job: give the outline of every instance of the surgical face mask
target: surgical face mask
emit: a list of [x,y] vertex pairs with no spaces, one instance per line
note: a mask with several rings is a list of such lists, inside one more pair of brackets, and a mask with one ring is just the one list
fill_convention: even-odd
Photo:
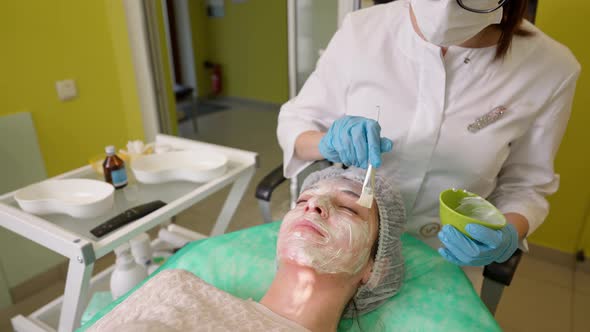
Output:
[[[502,19],[503,9],[501,8],[490,13],[475,13],[467,10],[460,7],[456,0],[411,0],[411,5],[419,28],[427,41],[436,45],[445,47],[460,44],[473,37],[489,25],[500,23]],[[498,3],[498,0],[480,0],[483,2],[489,2],[489,7],[492,8]]]
[[[368,261],[372,245],[375,226],[369,222],[370,211],[363,207],[358,206],[355,202],[357,198],[350,193],[360,194],[361,184],[342,179],[330,179],[321,182],[303,193],[299,198],[297,206],[286,214],[280,229],[277,245],[277,256],[280,262],[287,260],[303,266],[311,267],[319,273],[345,273],[353,275],[361,270]],[[363,218],[352,210],[367,216]],[[366,212],[362,213],[363,208]]]

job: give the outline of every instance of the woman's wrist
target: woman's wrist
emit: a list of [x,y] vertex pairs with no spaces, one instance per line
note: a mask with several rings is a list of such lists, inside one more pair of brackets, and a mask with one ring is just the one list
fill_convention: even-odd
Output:
[[529,229],[529,224],[527,219],[523,215],[516,213],[510,212],[512,213],[508,213],[504,214],[505,217],[508,223],[512,224],[516,229],[518,233],[519,237],[519,240],[524,240],[526,237],[528,233]]
[[295,155],[298,159],[310,161],[315,160],[319,160],[326,159],[322,155],[319,150],[319,144],[325,133],[317,131],[306,131],[299,135],[296,140],[295,145]]

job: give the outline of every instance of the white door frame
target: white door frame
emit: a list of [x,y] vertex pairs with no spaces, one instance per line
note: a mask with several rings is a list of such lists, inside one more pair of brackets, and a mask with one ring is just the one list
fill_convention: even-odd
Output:
[[200,67],[195,68],[196,65],[194,55],[191,21],[190,13],[188,4],[188,0],[175,0],[174,12],[178,42],[180,65],[182,72],[182,78],[181,83],[193,87],[193,96],[198,96],[198,88],[196,74]]
[[138,94],[142,117],[145,139],[148,143],[155,141],[157,133],[171,134],[171,128],[164,74],[160,44],[157,21],[156,8],[160,2],[153,0],[124,0],[123,3],[126,17]]
[[124,0],[123,3],[127,22],[128,32],[132,55],[138,93],[140,109],[142,116],[143,126],[145,139],[148,143],[154,141],[157,134],[160,130],[157,109],[156,97],[152,71],[150,63],[151,61],[148,50],[147,38],[148,39],[145,20],[145,12],[143,4],[141,0]]
[[[288,0],[287,7],[288,29],[288,67],[289,89],[289,99],[293,98],[298,94],[297,87],[299,82],[297,80],[297,0]],[[339,28],[345,16],[351,12],[361,8],[361,0],[338,0],[338,26]]]
[[297,12],[296,0],[288,0],[287,6],[288,30],[288,69],[289,91],[289,99],[294,98],[297,94],[297,43],[296,39],[297,33]]
[[[178,57],[179,63],[177,64],[180,68],[182,75],[181,79],[176,78],[172,82],[177,82],[193,88],[193,96],[198,97],[198,89],[195,66],[191,20],[188,2],[188,0],[174,0],[173,12],[175,20],[174,24],[178,45]],[[175,78],[174,68],[175,63],[173,55],[170,31],[170,23],[167,16],[168,10],[166,4],[166,0],[161,0],[162,6],[164,13],[166,36],[165,36],[168,47],[168,53],[172,75]]]

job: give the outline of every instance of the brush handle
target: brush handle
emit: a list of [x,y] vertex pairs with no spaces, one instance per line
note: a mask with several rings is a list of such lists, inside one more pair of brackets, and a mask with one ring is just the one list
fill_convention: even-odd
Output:
[[375,171],[371,164],[368,165],[366,176],[364,180],[363,187],[364,188],[371,187],[369,188],[373,189],[375,182]]
[[363,188],[364,188],[368,185],[370,178],[370,173],[372,170],[372,166],[373,165],[369,164],[365,178],[363,184]]

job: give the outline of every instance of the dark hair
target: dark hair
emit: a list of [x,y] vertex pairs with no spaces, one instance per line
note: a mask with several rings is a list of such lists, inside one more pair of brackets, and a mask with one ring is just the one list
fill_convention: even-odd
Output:
[[523,20],[527,13],[528,0],[507,0],[503,6],[503,16],[502,20],[498,25],[501,31],[500,39],[497,45],[495,59],[503,59],[510,48],[514,36],[531,36],[533,32],[525,30],[521,27]]
[[373,260],[374,261],[375,261],[377,253],[379,241],[380,231],[380,218],[378,210],[377,213],[377,235],[375,240],[371,249],[370,256]]

